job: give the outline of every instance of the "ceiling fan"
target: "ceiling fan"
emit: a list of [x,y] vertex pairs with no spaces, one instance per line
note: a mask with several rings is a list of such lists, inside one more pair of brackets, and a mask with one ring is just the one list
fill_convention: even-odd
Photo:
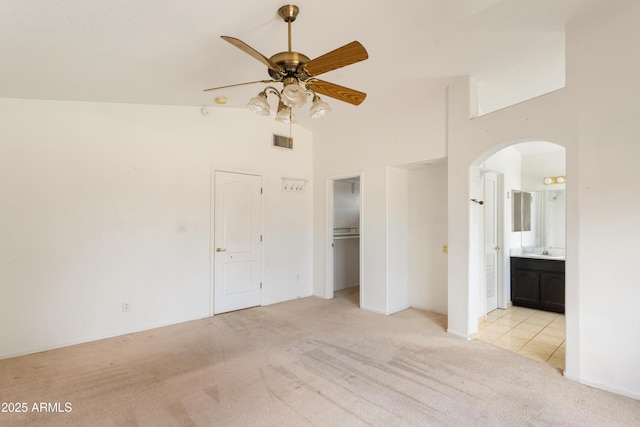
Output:
[[283,83],[283,89],[279,90],[271,86],[267,87],[249,102],[249,109],[256,113],[269,116],[270,112],[266,94],[273,94],[279,98],[277,120],[285,122],[293,122],[292,108],[301,106],[305,104],[308,96],[312,97],[311,117],[315,118],[325,116],[330,110],[328,104],[322,101],[318,94],[324,95],[354,105],[360,105],[366,97],[365,93],[318,79],[318,75],[368,59],[368,54],[366,50],[358,41],[354,41],[318,57],[313,60],[301,53],[292,51],[291,23],[294,22],[299,12],[299,8],[294,5],[286,5],[278,8],[278,14],[288,25],[288,50],[274,55],[268,58],[239,39],[227,36],[220,37],[257,60],[267,67],[270,80],[262,80],[204,89],[210,91],[239,86],[260,83]]

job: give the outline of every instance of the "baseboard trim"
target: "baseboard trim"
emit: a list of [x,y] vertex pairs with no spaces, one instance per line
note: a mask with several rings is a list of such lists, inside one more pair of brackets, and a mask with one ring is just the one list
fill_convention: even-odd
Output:
[[387,316],[391,313],[389,313],[385,311],[379,310],[364,306],[361,307],[361,309],[379,314]]
[[616,394],[638,400],[640,400],[640,393],[616,387],[611,387],[606,385],[600,380],[592,378],[581,376],[577,379],[572,376],[565,375],[565,377],[576,381],[582,384],[599,389]]
[[48,351],[55,350],[67,347],[89,343],[139,333],[165,327],[172,326],[184,323],[196,321],[212,317],[209,314],[204,316],[200,316],[167,322],[154,323],[141,328],[137,328],[126,331],[119,331],[113,334],[108,334],[82,338],[45,346],[31,348],[14,353],[4,354],[0,354],[0,360],[23,356]]
[[470,341],[471,339],[468,335],[460,333],[456,331],[450,330],[452,329],[447,329],[447,333],[448,333],[456,337],[463,339],[467,341]]

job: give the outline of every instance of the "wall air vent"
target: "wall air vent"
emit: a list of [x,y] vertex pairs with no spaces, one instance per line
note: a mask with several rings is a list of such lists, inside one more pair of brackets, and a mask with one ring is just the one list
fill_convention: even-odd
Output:
[[276,147],[288,149],[293,149],[293,139],[287,136],[285,136],[273,134],[273,146]]

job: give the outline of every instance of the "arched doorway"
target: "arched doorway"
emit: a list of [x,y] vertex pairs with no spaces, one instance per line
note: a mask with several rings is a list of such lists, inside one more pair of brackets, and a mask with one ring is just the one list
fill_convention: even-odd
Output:
[[[565,210],[566,157],[564,147],[545,141],[531,141],[508,144],[482,156],[470,168],[470,193],[479,203],[470,205],[470,319],[478,318],[478,332],[474,337],[528,357],[541,361],[563,370],[565,354],[564,287],[566,227]],[[517,278],[511,282],[514,270]]]

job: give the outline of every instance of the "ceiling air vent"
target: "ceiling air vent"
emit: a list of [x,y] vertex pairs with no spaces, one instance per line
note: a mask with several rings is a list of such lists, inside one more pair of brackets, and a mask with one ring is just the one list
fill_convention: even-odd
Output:
[[289,149],[293,149],[293,139],[287,136],[285,136],[273,134],[273,146],[276,147]]

